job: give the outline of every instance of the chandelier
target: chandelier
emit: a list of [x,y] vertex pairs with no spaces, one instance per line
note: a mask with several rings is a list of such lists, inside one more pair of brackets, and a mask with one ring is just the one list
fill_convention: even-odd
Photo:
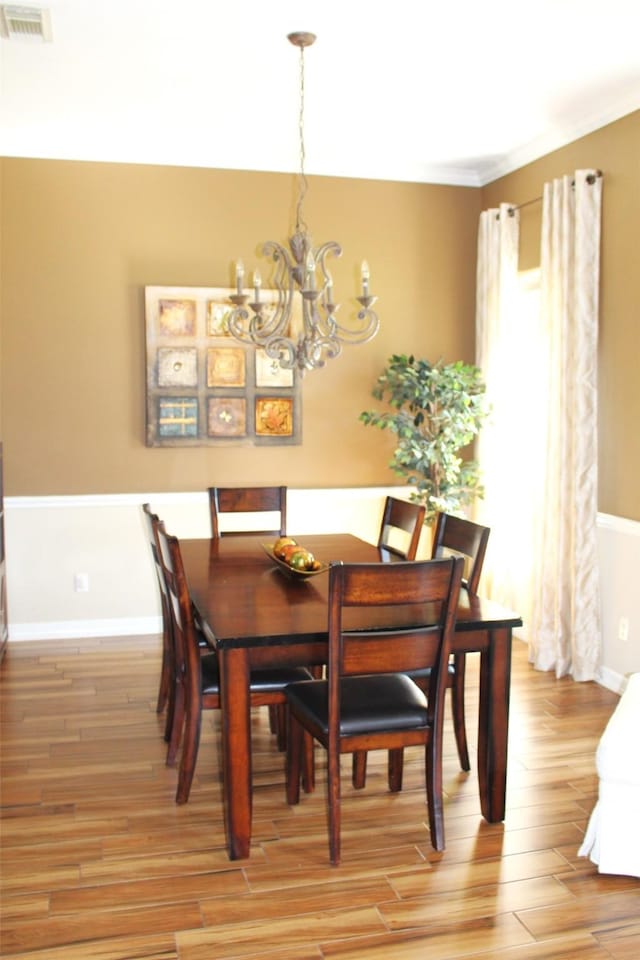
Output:
[[[245,272],[242,260],[237,261],[235,267],[236,293],[229,298],[233,305],[228,324],[229,332],[238,340],[261,348],[284,369],[297,369],[301,375],[306,371],[323,367],[328,359],[338,357],[343,343],[354,344],[366,343],[376,335],[379,325],[378,317],[371,308],[377,299],[369,293],[370,274],[367,262],[363,261],[361,267],[362,293],[356,299],[360,306],[355,324],[345,327],[335,318],[340,305],[334,302],[333,280],[326,263],[327,257],[341,257],[342,248],[336,241],[328,241],[315,248],[303,217],[303,202],[308,187],[305,174],[304,119],[304,49],[315,42],[315,35],[306,31],[288,34],[288,40],[300,49],[300,98],[299,121],[300,165],[297,194],[295,229],[288,242],[289,250],[276,241],[266,241],[262,247],[262,255],[275,262],[274,277],[275,303],[267,303],[261,293],[262,280],[259,270],[254,270],[252,280],[253,296],[244,293]],[[298,304],[294,308],[295,294],[301,295]]]

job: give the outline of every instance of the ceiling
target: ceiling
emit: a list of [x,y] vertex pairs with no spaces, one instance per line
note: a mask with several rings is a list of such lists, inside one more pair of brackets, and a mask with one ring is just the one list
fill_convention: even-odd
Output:
[[95,160],[274,171],[298,171],[299,51],[288,43],[285,36],[296,29],[317,33],[317,42],[305,52],[305,170],[311,174],[480,186],[640,107],[640,3],[636,0],[528,0],[385,0],[109,0],[49,0],[50,16],[53,42],[0,39],[0,154],[7,156]]

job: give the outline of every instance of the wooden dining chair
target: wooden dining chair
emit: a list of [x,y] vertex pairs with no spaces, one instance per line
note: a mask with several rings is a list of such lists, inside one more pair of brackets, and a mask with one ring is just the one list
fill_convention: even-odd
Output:
[[[286,512],[287,490],[286,486],[256,486],[252,487],[208,487],[211,521],[212,538],[218,538],[222,536],[254,534],[264,534],[268,536],[284,536],[286,532]],[[268,526],[255,529],[243,529],[239,527],[228,529],[226,525],[221,529],[220,520],[221,514],[255,514],[271,514],[264,522]],[[277,525],[273,527],[274,519],[277,519]]]
[[[413,561],[416,557],[427,508],[418,503],[387,496],[385,502],[381,521],[377,546],[383,561],[397,558]],[[365,785],[367,756],[365,751],[354,751],[352,761],[352,779],[355,787],[361,788]]]
[[[213,652],[201,654],[201,646],[205,641],[195,623],[192,604],[185,576],[179,540],[166,532],[161,522],[158,527],[159,554],[166,583],[171,616],[173,648],[172,658],[174,687],[172,721],[167,750],[167,765],[174,765],[181,744],[176,803],[187,803],[193,779],[199,747],[202,710],[220,708],[220,684],[217,655]],[[288,684],[311,678],[311,674],[304,667],[282,667],[252,670],[250,677],[250,702],[253,707],[279,705],[286,708],[285,688]],[[305,782],[312,782],[314,772],[310,769],[312,754],[308,749],[305,753]]]
[[[453,556],[462,558],[464,565],[462,583],[470,595],[477,595],[480,578],[491,528],[476,523],[467,519],[441,512],[436,515],[431,554],[433,558]],[[466,731],[465,704],[465,682],[466,660],[464,653],[457,653],[452,656],[448,673],[448,685],[451,689],[451,695],[454,731],[461,768],[465,771],[470,771],[470,765]]]
[[[332,564],[329,572],[328,651],[327,679],[292,684],[285,689],[290,712],[287,754],[287,799],[290,804],[299,803],[304,731],[316,738],[327,751],[329,833],[330,863],[340,863],[340,756],[345,753],[380,748],[389,750],[388,788],[395,792],[402,788],[403,747],[411,745],[425,746],[425,775],[431,843],[438,852],[445,846],[442,792],[442,730],[448,659],[455,625],[462,570],[462,559],[364,564]],[[430,667],[428,697],[409,676],[409,670]],[[366,608],[366,629],[346,629],[353,608]],[[393,630],[383,626],[390,606],[399,609],[400,623]]]
[[[466,519],[440,512],[436,517],[432,542],[431,559],[455,556],[463,560],[463,574],[462,585],[472,595],[477,594],[479,581],[491,529]],[[456,653],[450,658],[447,674],[447,685],[451,690],[451,698],[454,732],[461,769],[468,772],[470,765],[466,728],[465,705],[465,678],[466,662],[464,653]],[[362,789],[366,781],[366,751],[354,753],[353,760],[352,779],[354,787]],[[424,691],[428,690],[429,668],[417,673],[413,673],[412,677]]]
[[[171,660],[172,651],[171,628],[171,618],[164,575],[158,549],[156,529],[160,521],[157,515],[153,513],[149,503],[142,503],[142,509],[143,521],[157,580],[161,606],[162,626],[162,656],[160,678],[156,709],[157,713],[162,713],[169,701],[171,675],[172,671]],[[165,730],[165,739],[168,734]]]
[[424,505],[413,502],[398,499],[387,495],[385,502],[378,539],[378,548],[381,549],[383,558],[388,558],[392,555],[407,560],[415,560],[426,513]]

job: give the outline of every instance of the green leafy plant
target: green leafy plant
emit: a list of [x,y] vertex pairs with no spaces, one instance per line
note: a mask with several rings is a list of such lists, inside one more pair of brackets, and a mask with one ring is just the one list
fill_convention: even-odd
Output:
[[435,363],[404,355],[392,355],[372,391],[373,398],[388,403],[390,411],[363,411],[359,418],[364,424],[390,430],[398,436],[398,443],[389,467],[416,488],[410,497],[426,506],[426,521],[429,525],[437,512],[460,513],[462,507],[483,495],[479,466],[474,460],[464,459],[458,454],[474,439],[487,415],[485,389],[480,370],[475,366],[457,362],[445,365],[441,360]]

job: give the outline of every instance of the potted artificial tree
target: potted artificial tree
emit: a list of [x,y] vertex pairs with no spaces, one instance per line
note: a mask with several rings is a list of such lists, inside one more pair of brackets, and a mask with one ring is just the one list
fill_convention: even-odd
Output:
[[389,467],[415,488],[410,497],[426,506],[426,523],[431,524],[437,511],[460,514],[464,506],[483,495],[478,462],[460,456],[461,450],[469,445],[477,434],[488,412],[484,385],[479,368],[460,362],[445,364],[441,360],[433,364],[410,356],[393,354],[371,393],[375,399],[386,402],[391,409],[383,412],[374,410],[361,412],[360,419],[364,424],[391,430],[399,439]]

